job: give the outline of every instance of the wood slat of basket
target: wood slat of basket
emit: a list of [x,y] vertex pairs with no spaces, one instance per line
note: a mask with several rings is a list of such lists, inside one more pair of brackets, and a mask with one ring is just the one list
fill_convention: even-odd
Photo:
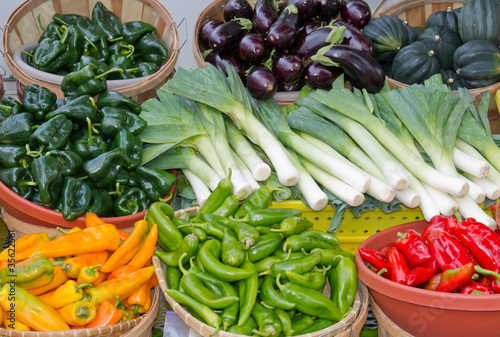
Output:
[[[13,52],[24,44],[38,40],[43,32],[38,24],[37,18],[39,14],[42,25],[47,26],[52,20],[52,14],[57,13],[68,14],[72,13],[90,17],[93,8],[97,0],[85,0],[81,1],[67,0],[27,0],[13,11],[6,22],[9,28],[4,29],[2,40],[6,64],[15,76],[23,86],[33,83],[46,87],[57,94],[58,98],[65,98],[58,85],[36,79],[23,72],[15,63],[12,58]],[[139,102],[156,96],[156,90],[163,85],[175,67],[179,52],[179,39],[177,27],[170,14],[158,0],[108,0],[103,2],[106,7],[114,12],[124,22],[139,20],[149,23],[156,27],[157,33],[164,41],[169,51],[169,56],[167,60],[156,73],[139,82],[116,89],[127,97],[131,97]]]
[[388,318],[381,310],[376,303],[370,294],[370,305],[373,313],[377,321],[378,325],[379,332],[379,336],[390,337],[414,337],[411,335],[401,329]]

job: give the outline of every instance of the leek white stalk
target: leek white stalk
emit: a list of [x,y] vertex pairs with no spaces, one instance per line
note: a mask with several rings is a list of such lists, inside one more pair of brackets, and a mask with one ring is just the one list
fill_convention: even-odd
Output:
[[419,193],[410,188],[407,188],[403,190],[396,190],[395,193],[395,198],[399,201],[405,206],[409,208],[415,208],[419,206],[421,202],[421,198]]
[[[456,146],[457,148],[471,156],[475,157],[477,159],[486,161],[486,160],[479,151],[475,149],[475,148],[459,138],[457,138],[456,142]],[[490,170],[486,178],[495,184],[499,186],[500,186],[500,173],[495,167],[491,166],[490,165]]]
[[295,185],[298,179],[298,171],[293,165],[281,145],[253,114],[251,104],[251,97],[233,67],[227,64],[225,67],[228,75],[226,76],[223,70],[207,63],[207,68],[197,68],[190,71],[182,68],[178,68],[172,79],[168,81],[159,90],[173,93],[207,105],[219,110],[230,117],[238,128],[244,129],[248,138],[262,148],[272,163],[282,184],[288,186]]
[[250,170],[243,161],[235,152],[231,150],[232,154],[232,155],[239,170],[242,174],[245,179],[249,184],[251,188],[247,193],[247,194],[244,198],[248,197],[249,194],[254,191],[260,188],[260,184],[257,182],[253,176],[252,172]]
[[363,171],[358,168],[353,168],[313,146],[292,131],[286,121],[280,108],[275,100],[270,99],[263,101],[259,101],[260,108],[258,112],[260,117],[267,126],[276,136],[282,143],[330,174],[336,176],[362,193],[366,192],[370,183],[370,177]]
[[490,216],[486,213],[484,211],[477,203],[475,203],[473,199],[469,197],[462,198],[458,198],[454,197],[460,207],[458,209],[462,216],[466,218],[472,217],[477,221],[482,223],[488,226],[493,229],[496,229],[497,227],[496,221]]
[[[394,190],[385,182],[373,176],[370,176],[370,184],[366,193],[371,196],[380,201],[387,203],[391,202],[395,196]],[[340,154],[332,148],[327,144],[316,138],[308,134],[303,132],[297,131],[297,134],[314,146],[335,158],[354,168],[358,168],[354,164]]]
[[193,172],[187,169],[183,169],[182,171],[186,178],[189,182],[194,192],[199,206],[202,207],[208,198],[211,193],[210,189],[205,185],[201,179],[196,176]]
[[460,170],[464,172],[470,173],[472,175],[476,177],[483,177],[487,176],[490,170],[490,165],[487,161],[478,159],[460,150],[459,148],[455,147],[453,153],[453,161],[456,167]]
[[255,180],[259,181],[263,181],[269,178],[271,171],[270,166],[263,161],[247,139],[235,125],[227,119],[225,119],[226,131],[227,138],[232,148],[241,160],[243,160],[246,165],[250,170]]
[[466,181],[469,185],[469,196],[478,204],[483,203],[486,197],[486,191],[479,185],[475,183],[474,182],[463,175],[460,175],[460,178]]
[[319,211],[323,209],[328,203],[328,197],[318,185],[311,175],[309,173],[303,166],[298,157],[296,153],[289,149],[286,149],[287,154],[289,155],[292,162],[299,171],[299,179],[297,183],[298,187],[305,199],[310,208],[315,211]]
[[483,177],[484,178],[479,178],[467,173],[463,173],[464,176],[469,179],[476,184],[480,186],[484,189],[486,197],[491,200],[495,200],[499,198],[500,198],[500,186],[494,183],[487,178]]
[[310,173],[313,178],[326,189],[342,200],[351,207],[355,207],[361,205],[365,199],[362,193],[352,187],[341,180],[332,175],[318,167],[303,157],[299,157],[301,162],[306,170]]
[[433,217],[440,214],[440,210],[439,207],[425,187],[418,179],[411,175],[411,179],[410,188],[415,190],[419,195],[420,200],[419,207],[426,221],[430,221]]
[[448,194],[434,188],[429,185],[423,184],[439,209],[440,214],[447,216],[453,216],[455,210],[458,210],[458,204],[455,199]]

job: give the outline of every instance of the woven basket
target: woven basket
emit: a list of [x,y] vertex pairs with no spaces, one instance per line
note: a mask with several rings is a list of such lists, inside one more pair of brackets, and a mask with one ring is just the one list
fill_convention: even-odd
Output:
[[[468,0],[443,1],[439,0],[405,0],[399,1],[381,10],[380,9],[387,0],[382,0],[373,11],[373,17],[379,17],[383,15],[387,15],[396,16],[405,21],[412,27],[426,27],[426,20],[432,13],[445,10],[449,7],[453,8],[453,9],[462,7]],[[476,105],[480,102],[482,95],[487,91],[491,92],[490,111],[497,112],[497,109],[495,105],[494,96],[497,90],[500,89],[500,82],[499,82],[489,86],[470,90],[470,94]],[[409,86],[405,84],[387,77],[389,85],[391,89]],[[500,133],[500,129],[499,128],[497,133]]]
[[[358,291],[350,311],[343,320],[329,327],[310,334],[300,335],[302,337],[328,337],[332,336],[351,337],[358,336],[366,320],[368,312],[368,291],[365,285],[359,282]],[[206,337],[211,336],[216,329],[202,322],[197,319],[181,305],[169,296],[168,294],[164,293],[168,302],[176,314],[192,329],[201,336]],[[166,266],[157,256],[153,256],[153,263],[160,287],[163,292],[168,289],[168,285],[166,281]],[[174,212],[176,217],[183,213],[189,213],[194,214],[198,212],[198,206]],[[241,337],[242,335],[230,333],[224,331],[220,331],[213,336],[217,337]],[[329,286],[325,286],[324,295],[329,295],[330,290]]]
[[[199,67],[206,67],[206,63],[201,54],[206,50],[199,43],[199,30],[203,24],[211,20],[217,19],[224,22],[224,9],[229,0],[215,0],[206,7],[199,15],[195,23],[193,30],[193,45],[192,47],[195,60]],[[277,92],[274,97],[281,107],[292,104],[297,100],[299,92]],[[248,2],[254,7],[255,3],[253,0]]]
[[370,295],[370,306],[378,324],[379,336],[388,337],[414,337],[401,329],[388,318],[381,310]]
[[[41,23],[46,26],[51,20],[54,13],[83,15],[89,17],[96,1],[92,0],[27,0],[13,11],[7,21],[7,26],[3,31],[3,51],[7,65],[23,87],[31,83],[46,87],[57,94],[58,98],[64,98],[60,86],[31,77],[19,68],[13,60],[13,52],[20,47],[28,43],[38,40],[42,33],[36,18],[41,14]],[[139,20],[149,23],[156,27],[158,35],[162,38],[169,50],[169,58],[156,73],[136,83],[118,88],[114,90],[134,99],[139,102],[156,96],[156,91],[167,79],[174,69],[179,54],[179,39],[177,27],[170,14],[158,0],[101,0],[104,5],[115,13],[124,22]]]

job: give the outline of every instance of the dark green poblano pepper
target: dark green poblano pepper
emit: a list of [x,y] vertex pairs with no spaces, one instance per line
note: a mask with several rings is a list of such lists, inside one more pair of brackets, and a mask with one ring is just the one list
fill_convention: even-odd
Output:
[[151,62],[159,65],[163,64],[167,59],[169,54],[168,49],[163,41],[157,34],[153,33],[149,33],[141,38],[137,43],[136,48],[138,52],[141,56],[143,60],[147,62]]
[[31,166],[33,176],[38,186],[39,195],[40,201],[44,207],[50,208],[56,204],[58,200],[62,186],[63,177],[62,172],[62,166],[57,158],[50,156],[42,156],[33,159]]
[[130,73],[133,78],[136,78],[148,76],[153,74],[157,71],[159,67],[156,63],[150,62],[142,62],[135,64],[134,67],[135,70],[131,72]]
[[91,192],[91,202],[87,211],[88,212],[93,213],[100,217],[105,217],[111,215],[113,211],[113,200],[109,193],[106,190],[102,189],[93,188]]
[[29,199],[34,192],[37,185],[32,175],[30,170],[20,167],[12,167],[0,170],[0,181],[8,187],[14,192],[24,198]]
[[1,122],[7,118],[14,115],[22,112],[25,111],[25,110],[21,102],[9,96],[7,96],[0,100],[0,122]]
[[120,148],[117,148],[104,153],[94,158],[89,160],[83,164],[83,171],[88,175],[89,179],[95,183],[98,188],[108,188],[114,181],[118,173],[121,169],[125,160],[125,154],[124,150]]
[[141,138],[135,135],[131,132],[127,130],[123,130],[117,133],[112,143],[112,148],[117,148],[119,147],[124,149],[126,153],[126,161],[123,167],[128,170],[133,170],[137,168],[140,164],[142,160],[143,150],[143,146]]
[[75,142],[74,145],[75,152],[79,155],[85,160],[91,159],[96,157],[108,151],[108,146],[106,142],[102,138],[96,134],[94,134],[94,130],[90,118],[87,118],[87,130],[80,139]]
[[82,38],[84,51],[83,50],[83,54],[93,56],[98,60],[104,62],[108,59],[109,55],[108,49],[107,36],[105,32],[93,21],[89,17],[83,16],[76,21],[76,25],[80,32]]
[[30,137],[30,145],[43,145],[45,150],[56,150],[61,148],[69,140],[71,133],[73,129],[73,122],[67,118],[63,115],[59,115],[45,122],[36,128]]
[[28,112],[32,113],[35,119],[40,120],[43,118],[46,113],[50,111],[56,102],[57,98],[56,94],[52,92],[48,89],[44,87],[40,86],[36,84],[29,84],[24,87],[23,94],[23,105]]
[[49,155],[54,157],[58,159],[62,166],[62,172],[61,170],[62,175],[67,176],[72,176],[78,174],[81,170],[82,165],[84,160],[75,152],[67,150],[51,150],[47,152],[46,151],[45,155]]
[[75,25],[77,21],[81,16],[82,15],[74,14],[54,14],[52,17],[53,21],[61,26],[64,25],[68,26]]
[[82,95],[72,100],[68,103],[46,114],[45,118],[49,119],[59,115],[63,115],[74,122],[87,125],[87,117],[93,122],[97,122],[97,107],[93,98],[89,95]]
[[143,167],[139,167],[136,171],[139,179],[139,183],[140,187],[144,190],[150,200],[154,201],[158,201],[168,196],[174,183],[176,179],[174,175],[166,171],[158,169],[154,169]]
[[23,145],[0,144],[0,165],[6,168],[22,166],[22,162],[27,160],[27,151],[25,146]]
[[142,211],[146,210],[149,204],[147,197],[144,191],[137,187],[132,187],[120,195],[114,202],[113,208],[113,212],[115,216],[123,216],[135,214]]
[[126,109],[120,108],[110,107],[108,106],[101,109],[102,120],[101,121],[101,130],[104,135],[109,138],[113,138],[122,130],[127,130],[131,132],[135,135],[139,134],[144,130],[147,125],[146,121],[140,117]]
[[121,33],[122,23],[119,17],[103,5],[99,0],[94,6],[91,14],[91,18],[102,30],[106,35],[108,41],[113,41],[118,39],[121,37]]
[[135,44],[145,35],[149,33],[156,33],[156,28],[150,24],[142,21],[130,21],[122,24],[122,34],[124,41],[130,44]]
[[73,177],[66,176],[63,181],[61,195],[62,214],[65,220],[72,221],[83,215],[87,210],[91,201],[91,189],[84,180]]
[[32,132],[32,125],[33,115],[30,113],[20,113],[9,117],[0,123],[0,144],[23,145],[28,144],[30,136]]
[[[35,67],[39,70],[52,73],[56,72],[66,65],[70,61],[71,57],[67,42],[69,34],[69,29],[65,26],[61,26],[62,33],[61,36],[55,39],[48,37],[41,41],[33,54],[33,62]],[[55,32],[58,32],[58,27]]]
[[93,96],[106,91],[107,87],[106,77],[112,72],[123,72],[123,69],[116,68],[102,73],[100,67],[94,64],[89,64],[77,71],[70,73],[64,77],[61,83],[61,89],[66,97],[76,97],[84,95],[88,95]]
[[110,107],[126,109],[137,114],[141,113],[141,105],[132,99],[126,96],[119,92],[115,91],[106,91],[99,95],[97,102],[97,106],[101,109],[105,107]]

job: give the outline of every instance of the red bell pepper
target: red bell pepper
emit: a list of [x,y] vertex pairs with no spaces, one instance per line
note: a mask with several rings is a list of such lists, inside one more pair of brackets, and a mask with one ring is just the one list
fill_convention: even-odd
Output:
[[460,241],[472,254],[480,265],[485,269],[500,273],[500,237],[489,227],[479,222],[472,218],[468,218],[458,224],[454,231],[455,234]]
[[411,268],[414,268],[422,264],[435,260],[431,252],[429,247],[423,238],[414,229],[410,229],[403,233],[398,233],[399,238],[395,244],[398,249],[404,254]]
[[[476,271],[481,274],[490,277],[490,286],[493,292],[496,293],[500,293],[500,274],[496,272],[482,268],[480,265],[476,265],[475,268]],[[484,284],[487,282],[483,281],[482,283]]]
[[493,282],[489,277],[481,275],[479,278],[479,283],[483,284],[484,285],[492,292],[494,292],[492,288],[492,282]]
[[387,261],[387,255],[380,252],[380,251],[370,249],[360,248],[359,247],[358,251],[362,259],[369,264],[375,269],[377,273],[385,268],[386,271],[382,273],[382,276],[389,279],[391,278],[390,268]]
[[496,203],[498,204],[494,204],[490,205],[492,212],[493,218],[495,219],[498,226],[500,229],[500,203]]
[[460,294],[463,294],[484,295],[493,293],[488,289],[488,287],[483,284],[475,282],[476,281],[471,281],[471,283],[465,287],[460,291]]
[[396,245],[394,244],[396,243],[392,242],[388,244],[380,249],[378,250],[383,254],[388,255],[389,250]]
[[406,280],[409,273],[410,269],[403,253],[396,247],[392,247],[388,252],[388,262],[391,272],[391,280],[397,283],[402,284],[406,284]]
[[441,273],[435,274],[427,283],[424,288],[429,290],[433,290],[443,292],[455,292],[459,291],[464,287],[471,283],[472,277],[475,273],[474,264],[471,262],[455,269],[450,269],[446,270]]
[[434,229],[439,229],[444,231],[446,227],[447,217],[441,215],[437,215],[432,217],[428,224],[424,229],[422,232],[422,237],[426,240],[429,232]]
[[439,268],[444,271],[450,269],[455,269],[471,262],[476,263],[472,255],[464,245],[457,239],[445,231],[438,229],[432,229],[427,234],[427,242],[431,251],[437,262]]
[[406,280],[407,285],[412,286],[417,286],[425,283],[431,279],[436,273],[438,268],[436,260],[434,259],[418,266],[412,269],[409,273]]

